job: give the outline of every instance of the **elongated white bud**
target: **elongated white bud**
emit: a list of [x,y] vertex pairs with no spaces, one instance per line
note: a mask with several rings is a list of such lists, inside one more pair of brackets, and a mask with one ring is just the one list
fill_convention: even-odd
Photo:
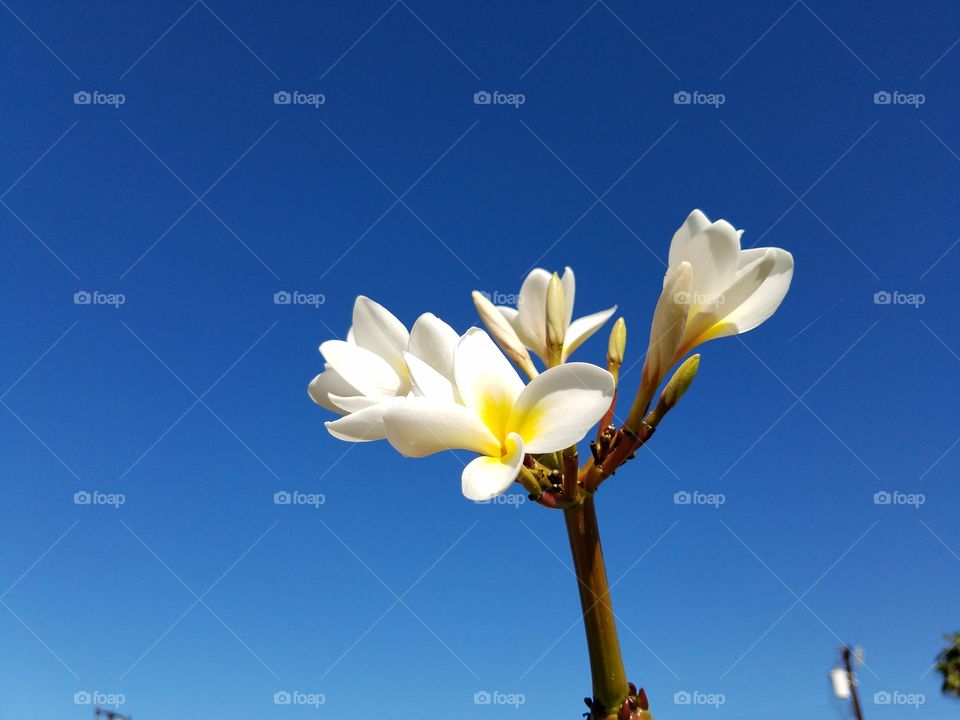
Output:
[[531,378],[536,377],[538,373],[526,348],[511,325],[499,310],[479,291],[474,291],[471,296],[480,317],[501,349]]
[[546,335],[549,366],[553,366],[561,362],[562,355],[567,325],[565,291],[561,280],[558,274],[554,272],[549,283],[546,301]]
[[683,337],[690,304],[690,290],[692,279],[692,266],[686,262],[682,262],[666,277],[663,289],[655,310],[651,328],[651,334],[643,374],[644,382],[650,385],[651,394],[661,382],[673,363],[676,352]]

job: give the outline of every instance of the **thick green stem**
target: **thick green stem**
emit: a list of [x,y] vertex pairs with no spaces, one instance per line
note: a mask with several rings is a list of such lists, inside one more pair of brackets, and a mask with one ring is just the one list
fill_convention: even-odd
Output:
[[582,504],[564,511],[565,519],[577,576],[591,668],[594,700],[601,702],[607,713],[615,714],[628,692],[628,684],[623,664],[609,592],[609,588],[600,540],[593,496],[588,493]]

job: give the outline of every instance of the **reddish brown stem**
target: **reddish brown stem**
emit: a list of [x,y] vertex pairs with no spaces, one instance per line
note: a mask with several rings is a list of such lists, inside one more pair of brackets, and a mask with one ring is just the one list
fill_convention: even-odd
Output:
[[603,431],[612,423],[616,404],[618,396],[618,388],[615,386],[611,404],[601,420],[598,429],[597,435],[598,439]]

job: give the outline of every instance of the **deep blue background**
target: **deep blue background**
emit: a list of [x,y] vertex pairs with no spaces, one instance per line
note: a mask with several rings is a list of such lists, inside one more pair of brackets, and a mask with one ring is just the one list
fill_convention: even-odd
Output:
[[[469,290],[515,293],[528,267],[575,267],[578,316],[618,302],[630,330],[625,387],[634,387],[671,234],[693,206],[745,228],[744,244],[784,246],[797,258],[794,284],[779,314],[755,333],[706,345],[697,384],[637,461],[604,486],[598,501],[629,676],[648,689],[657,717],[832,718],[847,711],[829,695],[826,677],[842,641],[867,648],[861,679],[868,717],[937,717],[955,711],[928,670],[945,631],[957,629],[960,337],[957,321],[960,13],[954,2],[721,2],[396,3],[3,2],[0,11],[0,215],[2,318],[0,453],[0,716],[88,717],[74,692],[124,693],[124,710],[143,720],[187,714],[208,717],[576,717],[590,681],[561,517],[532,505],[475,506],[460,497],[463,454],[404,461],[383,443],[353,447],[329,438],[304,388],[322,364],[316,345],[347,330],[353,297],[370,294],[408,323],[430,309],[462,331],[475,322]],[[273,493],[283,489],[325,494],[322,508],[274,506]],[[275,691],[324,693],[321,709],[273,705]],[[674,505],[678,490],[724,493],[721,509]],[[73,294],[82,290],[125,294],[122,308],[74,305]],[[79,490],[124,493],[121,509],[74,505]],[[721,709],[673,705],[677,691],[724,693]],[[494,690],[526,697],[522,708],[475,706],[474,693]],[[279,90],[325,93],[323,107],[273,105]],[[875,706],[880,691],[926,694],[921,709]],[[924,493],[922,508],[874,505],[880,490]],[[525,94],[523,107],[474,105],[480,89]],[[282,289],[325,294],[320,308],[274,305]],[[123,107],[73,105],[74,92],[124,93]],[[674,105],[681,90],[725,94],[722,107]],[[923,293],[920,308],[873,304],[874,292]],[[922,107],[873,104],[882,90],[925,94]],[[602,363],[606,331],[575,356]]]

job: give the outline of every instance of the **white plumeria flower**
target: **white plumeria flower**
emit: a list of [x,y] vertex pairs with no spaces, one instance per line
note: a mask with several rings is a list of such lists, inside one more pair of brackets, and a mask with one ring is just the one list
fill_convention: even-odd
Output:
[[615,383],[609,372],[591,364],[573,363],[555,367],[537,376],[526,386],[507,359],[483,330],[472,328],[461,338],[454,355],[454,392],[460,403],[443,396],[448,391],[434,382],[436,376],[428,371],[426,383],[433,391],[422,388],[422,365],[415,363],[409,366],[416,385],[423,395],[398,401],[388,407],[383,416],[387,439],[402,454],[409,457],[423,457],[443,450],[458,449],[471,450],[481,455],[466,466],[462,474],[462,491],[467,498],[476,501],[487,500],[505,491],[515,480],[526,453],[540,454],[560,450],[579,442],[610,407]]
[[451,385],[453,376],[453,352],[460,337],[449,325],[430,313],[420,316],[409,333],[401,322],[384,307],[364,296],[359,296],[354,303],[352,326],[345,341],[332,340],[321,343],[320,350],[325,359],[325,370],[314,378],[308,389],[311,398],[320,405],[345,417],[325,424],[329,432],[339,439],[356,442],[384,439],[383,413],[390,405],[413,391],[409,363],[418,363],[434,373]]
[[[497,308],[510,323],[520,340],[546,363],[548,354],[546,331],[547,317],[547,293],[552,274],[543,269],[537,267],[527,276],[522,285],[518,299],[518,309],[498,305]],[[564,288],[565,306],[565,328],[564,343],[561,361],[565,362],[569,355],[602,326],[616,310],[617,306],[573,320],[573,311],[575,295],[575,276],[571,268],[567,266],[561,279]]]
[[665,280],[675,275],[683,263],[690,263],[692,273],[688,296],[681,300],[689,302],[685,327],[674,357],[675,362],[695,347],[711,339],[744,333],[760,325],[776,311],[786,294],[792,278],[794,265],[792,254],[780,248],[757,248],[741,250],[740,241],[742,233],[724,220],[712,222],[699,210],[693,210],[672,238],[669,254],[669,266]]

